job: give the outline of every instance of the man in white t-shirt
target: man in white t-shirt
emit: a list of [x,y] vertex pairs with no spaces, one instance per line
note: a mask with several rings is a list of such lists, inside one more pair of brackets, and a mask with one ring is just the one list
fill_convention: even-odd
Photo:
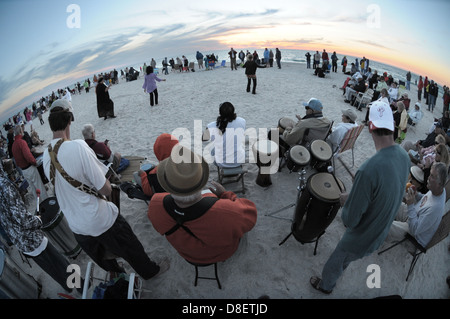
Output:
[[246,123],[245,119],[237,116],[233,105],[229,102],[225,102],[220,105],[219,110],[220,115],[215,122],[212,122],[207,125],[207,134],[204,135],[204,140],[208,141],[212,141],[214,148],[214,155],[215,163],[220,167],[227,167],[225,168],[236,167],[244,163],[245,163],[245,135]]
[[349,130],[357,126],[356,122],[357,116],[355,109],[347,109],[342,111],[342,123],[340,123],[334,128],[333,128],[332,132],[328,137],[326,141],[331,147],[333,152],[337,149],[343,139],[348,131]]
[[[45,175],[54,184],[56,197],[61,208],[76,239],[84,251],[101,267],[106,271],[124,273],[124,269],[118,264],[115,258],[107,257],[108,252],[126,260],[135,271],[144,279],[148,279],[168,269],[168,261],[163,261],[159,266],[149,259],[141,243],[127,222],[119,213],[117,206],[104,198],[110,195],[112,190],[110,182],[106,179],[107,167],[98,160],[93,150],[82,140],[70,140],[70,126],[73,119],[73,110],[68,100],[56,100],[50,108],[49,123],[53,133],[53,139],[50,143],[51,150],[46,149],[43,156],[43,164]],[[54,171],[54,182],[51,175],[52,163],[50,151],[55,154],[56,159],[69,176],[91,188],[98,191],[100,197],[89,194],[75,187],[63,177],[55,166]]]

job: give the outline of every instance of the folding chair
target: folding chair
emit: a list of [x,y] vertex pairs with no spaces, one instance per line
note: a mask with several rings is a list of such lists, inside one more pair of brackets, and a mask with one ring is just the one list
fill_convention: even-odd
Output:
[[450,211],[446,211],[448,212],[443,216],[438,228],[428,244],[424,247],[418,243],[412,235],[408,233],[406,234],[404,239],[385,249],[379,252],[378,255],[379,255],[392,248],[402,243],[407,240],[412,243],[415,247],[415,252],[411,253],[413,257],[406,279],[407,282],[413,270],[418,259],[422,253],[425,253],[434,246],[443,240],[448,236],[450,229]]
[[338,157],[338,158],[349,173],[353,176],[350,171],[349,169],[339,156],[339,155],[348,150],[352,151],[352,168],[354,165],[354,145],[358,137],[362,131],[365,125],[361,123],[361,125],[355,127],[348,131],[347,132],[343,139],[337,148],[334,152],[332,157],[333,161],[333,167],[335,167],[335,158]]
[[[89,261],[87,265],[82,295],[82,299],[87,299],[90,288],[95,280],[102,282],[100,283],[105,283],[109,282],[112,278],[108,279],[108,274],[107,272],[104,279],[99,278],[95,278],[93,275],[95,265],[93,262]],[[150,291],[142,288],[142,280],[138,277],[137,277],[135,273],[131,273],[128,278],[128,282],[127,299],[140,299],[141,295],[143,291]],[[96,287],[91,287],[94,288]]]
[[359,92],[356,97],[353,106],[358,107],[356,108],[361,109],[362,107],[362,105],[366,105],[371,102],[373,97],[374,91],[373,89],[369,89],[365,92]]
[[240,181],[241,181],[242,188],[233,192],[241,192],[245,195],[244,176],[248,171],[247,170],[243,168],[243,164],[237,167],[230,168],[224,167],[220,167],[216,164],[218,171],[218,180],[221,185],[232,183],[236,183]]

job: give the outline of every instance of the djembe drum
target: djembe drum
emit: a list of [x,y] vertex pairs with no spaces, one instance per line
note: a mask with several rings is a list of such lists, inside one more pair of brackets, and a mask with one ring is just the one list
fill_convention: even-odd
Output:
[[252,147],[252,150],[257,162],[257,165],[259,169],[257,178],[256,182],[259,186],[266,187],[272,185],[271,178],[271,168],[276,167],[275,173],[278,169],[279,161],[278,149],[278,145],[274,142],[270,140],[261,140],[254,143]]

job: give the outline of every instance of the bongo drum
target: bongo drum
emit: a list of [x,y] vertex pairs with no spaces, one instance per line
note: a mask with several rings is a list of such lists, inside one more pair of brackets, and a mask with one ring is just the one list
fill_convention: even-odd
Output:
[[296,240],[302,243],[307,243],[316,242],[316,247],[319,237],[325,233],[325,229],[329,226],[334,219],[340,207],[340,194],[345,188],[342,182],[336,178],[331,173],[322,172],[311,175],[308,179],[306,186],[297,200],[294,219],[291,229]]
[[41,291],[41,286],[33,277],[26,273],[6,254],[4,250],[0,249],[0,299],[38,299]]
[[310,163],[311,155],[310,157],[310,153],[304,146],[298,145],[296,145],[292,147],[287,151],[287,156],[286,165],[291,172],[293,171],[296,172],[301,168],[305,167],[306,166]]
[[311,143],[310,147],[311,159],[311,168],[313,168],[319,170],[325,168],[325,172],[327,167],[332,157],[332,150],[330,145],[326,142],[322,140],[315,140]]
[[48,238],[61,253],[69,257],[74,258],[81,252],[81,248],[76,240],[74,235],[69,226],[67,221],[59,207],[56,197],[49,197],[39,205],[39,212],[43,224],[42,229],[46,234]]
[[278,145],[274,142],[270,140],[261,140],[254,143],[252,147],[252,150],[257,162],[257,166],[259,167],[258,175],[256,180],[256,184],[263,187],[269,186],[272,184],[270,175],[272,170],[271,168],[276,167],[275,172],[278,171],[279,159],[278,149]]
[[292,119],[287,117],[283,117],[279,119],[278,123],[278,127],[280,134],[283,134],[284,130],[288,127],[292,127],[294,126],[296,122]]

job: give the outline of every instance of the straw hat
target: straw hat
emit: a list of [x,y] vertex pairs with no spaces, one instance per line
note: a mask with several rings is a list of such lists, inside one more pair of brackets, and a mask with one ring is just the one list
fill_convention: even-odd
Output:
[[171,156],[159,163],[157,173],[158,180],[161,186],[169,193],[181,196],[187,196],[195,193],[201,190],[207,183],[209,176],[209,165],[202,157],[192,152],[187,148],[177,143],[172,149]]

